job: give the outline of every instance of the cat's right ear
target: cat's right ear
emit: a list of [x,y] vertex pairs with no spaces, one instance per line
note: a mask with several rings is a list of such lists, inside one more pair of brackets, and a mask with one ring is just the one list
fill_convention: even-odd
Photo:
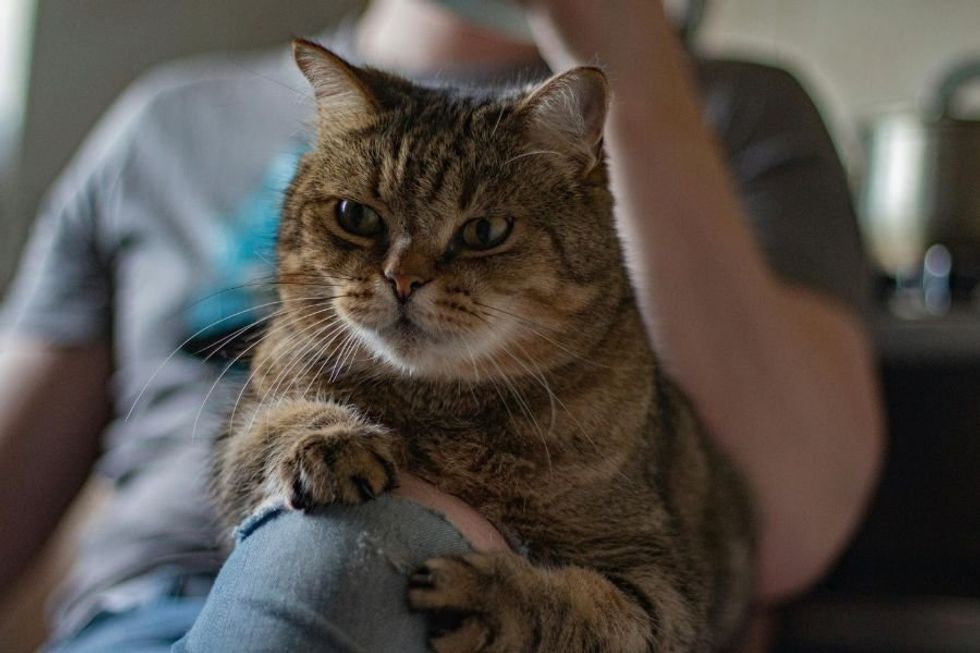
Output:
[[377,100],[361,79],[354,67],[327,49],[311,41],[296,38],[293,42],[293,52],[296,63],[313,88],[321,121],[321,135],[324,130],[340,130],[347,131],[367,127],[377,116],[379,109]]
[[600,160],[603,131],[610,100],[610,92],[606,77],[602,70],[596,67],[587,66],[575,68],[555,76],[543,83],[526,97],[519,108],[519,114],[524,116],[528,126],[527,136],[536,147],[562,153],[577,161],[585,172],[591,171]]

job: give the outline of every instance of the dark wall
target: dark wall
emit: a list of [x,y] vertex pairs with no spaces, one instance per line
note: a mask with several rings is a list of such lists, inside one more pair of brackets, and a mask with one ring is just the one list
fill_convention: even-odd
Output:
[[263,47],[284,42],[294,35],[313,35],[364,4],[359,0],[81,0],[38,0],[30,82],[21,158],[14,171],[15,181],[0,200],[0,289],[4,288],[39,200],[99,116],[124,87],[149,66],[167,59],[210,51]]

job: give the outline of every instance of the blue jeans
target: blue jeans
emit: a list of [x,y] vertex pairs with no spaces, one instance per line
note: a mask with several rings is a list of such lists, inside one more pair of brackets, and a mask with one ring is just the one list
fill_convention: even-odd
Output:
[[427,651],[427,618],[408,609],[406,598],[408,574],[432,556],[471,551],[467,541],[440,515],[405,499],[386,496],[358,507],[334,506],[315,516],[276,509],[253,516],[240,527],[237,545],[218,576],[207,599],[166,597],[121,614],[101,615],[73,638],[56,646],[51,653],[165,653],[245,653],[297,651],[387,652],[413,653]]

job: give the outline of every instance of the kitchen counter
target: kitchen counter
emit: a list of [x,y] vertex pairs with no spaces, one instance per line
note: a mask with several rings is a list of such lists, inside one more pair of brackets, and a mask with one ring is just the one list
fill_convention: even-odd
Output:
[[915,319],[901,319],[883,310],[877,311],[870,320],[870,327],[875,344],[881,359],[889,363],[928,363],[980,361],[980,307],[958,308],[944,316]]

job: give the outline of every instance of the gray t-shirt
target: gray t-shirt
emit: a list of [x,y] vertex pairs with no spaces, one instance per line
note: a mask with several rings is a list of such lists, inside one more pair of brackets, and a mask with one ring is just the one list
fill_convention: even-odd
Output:
[[[193,572],[215,571],[222,559],[205,489],[209,443],[242,378],[234,373],[220,377],[225,366],[192,354],[196,331],[216,315],[230,328],[251,317],[246,304],[269,301],[268,294],[241,292],[270,271],[266,238],[275,222],[278,196],[307,134],[313,110],[306,83],[284,50],[271,55],[208,60],[168,67],[145,77],[124,94],[83,147],[48,198],[7,302],[4,327],[58,344],[111,342],[116,357],[112,386],[116,415],[105,435],[105,454],[99,468],[117,484],[111,507],[89,528],[59,611],[63,634],[101,609],[121,607],[139,595],[137,578],[164,567]],[[827,133],[807,96],[790,76],[774,69],[745,63],[703,62],[698,64],[707,120],[717,131],[759,241],[774,269],[786,280],[812,288],[862,311],[866,276],[845,178]],[[230,307],[214,304],[231,287]]]

